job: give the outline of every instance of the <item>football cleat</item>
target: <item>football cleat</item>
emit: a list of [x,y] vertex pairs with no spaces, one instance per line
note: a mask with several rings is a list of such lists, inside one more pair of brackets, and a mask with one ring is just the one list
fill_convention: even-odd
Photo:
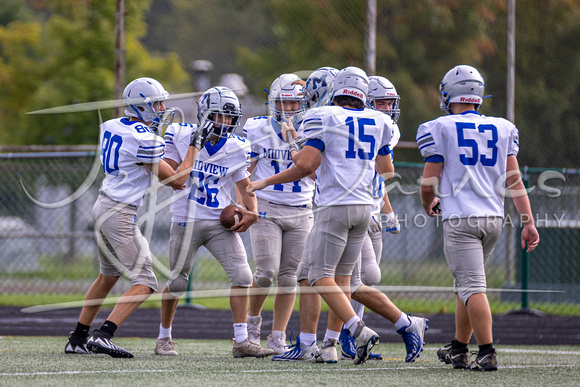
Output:
[[289,350],[281,355],[276,355],[272,357],[272,361],[305,361],[316,362],[315,355],[320,351],[315,341],[311,346],[309,346],[301,343],[299,335],[296,338],[296,344],[289,346]]
[[467,365],[466,370],[475,371],[497,371],[498,367],[497,366],[497,358],[496,353],[494,348],[491,349],[484,352],[472,352],[472,355],[476,355],[476,359],[468,366]]
[[65,353],[70,354],[89,354],[93,353],[87,348],[87,337],[83,338],[74,337],[73,333],[75,332],[71,331],[65,346]]
[[339,341],[341,348],[341,359],[345,359],[350,360],[354,359],[356,355],[356,349],[354,341],[347,328],[343,328],[340,333]]
[[[356,348],[356,354],[353,361],[354,365],[364,363],[369,358],[372,347],[378,343],[380,338],[379,338],[378,334],[369,328],[363,325],[359,332],[354,340]],[[359,329],[356,330],[359,331]]]
[[132,358],[135,356],[131,352],[120,347],[112,342],[111,339],[100,334],[98,330],[94,330],[93,335],[88,339],[87,348],[94,353],[103,353],[116,358]]
[[156,340],[156,344],[155,348],[154,353],[158,355],[171,356],[176,356],[179,354],[176,350],[176,343],[171,340],[172,339],[168,337],[166,338],[159,338]]
[[[354,340],[347,329],[343,328],[340,333],[339,342],[341,346],[341,359],[346,360],[351,360],[355,358],[356,352],[356,348],[354,344]],[[368,360],[383,360],[383,356],[381,354],[377,354],[370,352]]]
[[468,348],[456,349],[452,349],[452,343],[441,348],[437,351],[437,355],[440,361],[447,364],[451,364],[456,369],[465,369],[468,365],[469,356],[468,353]]
[[319,351],[315,355],[315,361],[318,363],[338,363],[337,349],[336,351],[337,339],[330,339],[323,342]]
[[288,348],[286,344],[286,337],[284,332],[282,337],[278,339],[273,339],[271,333],[267,338],[267,348],[273,350],[274,354],[277,355],[281,355],[287,352]]
[[232,352],[234,358],[255,357],[259,358],[269,356],[273,354],[273,350],[263,348],[259,345],[251,341],[249,337],[241,343],[236,342],[236,340],[232,339],[233,344],[233,348]]
[[247,326],[248,336],[249,340],[258,345],[260,345],[260,337],[262,321],[262,316],[251,316],[247,315]]
[[407,354],[404,362],[414,362],[416,358],[420,356],[420,354],[423,350],[425,333],[428,329],[428,319],[407,315],[411,322],[409,325],[398,330],[396,332],[401,335],[406,347]]

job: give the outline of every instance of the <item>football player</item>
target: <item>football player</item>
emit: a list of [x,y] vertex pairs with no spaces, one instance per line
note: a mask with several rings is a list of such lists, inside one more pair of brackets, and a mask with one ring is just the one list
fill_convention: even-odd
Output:
[[[503,118],[485,116],[477,113],[484,99],[484,80],[478,70],[471,66],[459,65],[446,72],[439,87],[441,109],[446,115],[425,123],[419,126],[416,139],[420,151],[426,162],[421,187],[421,200],[425,211],[430,217],[442,212],[444,239],[444,253],[454,280],[454,288],[456,295],[456,330],[455,339],[437,353],[440,360],[456,368],[480,371],[497,371],[497,360],[492,337],[492,317],[486,293],[486,279],[484,264],[491,254],[500,235],[503,221],[505,186],[509,188],[523,224],[521,239],[522,249],[528,243],[528,251],[532,251],[539,243],[539,235],[535,227],[528,196],[520,176],[517,155],[519,148],[519,133],[514,124]],[[474,361],[469,364],[468,344],[473,333],[480,349]],[[458,190],[456,185],[467,178],[470,182]],[[440,191],[440,198],[434,195]]]
[[[311,361],[318,361],[315,356],[318,352],[316,333],[321,304],[320,297],[317,293],[308,291],[312,289],[308,281],[308,265],[300,262],[295,276],[301,288],[300,299],[300,319],[301,329],[295,346],[279,351],[272,359],[276,361],[296,361],[300,360]],[[305,110],[328,105],[330,100],[329,87],[338,70],[331,67],[322,67],[312,72],[304,84],[302,100],[301,104]],[[270,183],[271,179],[285,178],[291,182],[300,179],[299,171],[293,167],[293,163],[290,163],[289,167],[277,174],[268,176],[261,180],[254,180],[247,188],[249,192],[255,192],[259,196],[260,189],[277,185]],[[290,125],[286,122],[281,122],[281,137],[287,141],[289,133],[292,138],[297,138],[298,134],[294,129],[294,125]],[[303,250],[298,253],[298,262],[302,259]],[[300,83],[297,77],[293,83]],[[309,244],[310,237],[304,243]]]
[[[340,335],[342,320],[330,309],[326,333],[320,351],[316,344],[316,333],[320,309],[320,296],[309,291],[308,276],[312,261],[312,249],[307,247],[304,251],[301,263],[298,268],[298,279],[303,291],[300,296],[301,331],[294,346],[282,355],[275,355],[271,360],[282,361],[293,361],[302,360],[326,363],[337,363],[336,345]],[[407,352],[406,361],[414,361],[422,350],[424,334],[427,329],[427,319],[415,317],[410,317],[400,311],[385,294],[362,284],[360,278],[360,253],[352,272],[351,286],[352,297],[362,304],[386,318],[394,324],[406,345]],[[350,71],[343,73],[343,79],[338,81],[344,84],[353,84],[353,91],[347,88],[341,92],[354,94],[358,88],[365,90],[363,74],[362,70],[354,68]],[[260,188],[268,184],[277,184],[300,175],[296,166],[289,170],[268,178],[261,182],[253,182],[249,188]],[[380,113],[376,113],[372,116],[378,117],[383,123],[383,128],[389,137],[398,141],[398,130],[396,136],[392,134],[397,128],[390,118]],[[316,243],[316,236],[313,231],[307,239],[306,246]],[[297,133],[290,128],[294,145],[304,140],[297,140]],[[337,129],[324,127],[330,132],[340,133]],[[364,99],[360,99],[351,103],[359,105]],[[344,99],[338,98],[337,104],[344,103]],[[313,165],[321,164],[319,160],[314,160]],[[340,280],[347,279],[343,275]],[[317,188],[317,195],[321,192]],[[356,353],[356,346],[352,352]],[[346,342],[345,347],[351,343]],[[355,363],[357,362],[355,353]]]
[[[286,328],[294,305],[296,293],[296,269],[300,261],[305,241],[313,225],[312,200],[314,192],[314,176],[302,178],[292,182],[270,186],[256,192],[260,221],[250,229],[252,247],[256,268],[253,278],[252,289],[269,289],[276,280],[277,290],[275,297],[272,332],[267,338],[267,347],[273,350],[276,355],[286,353]],[[255,180],[261,180],[291,168],[293,164],[289,154],[290,149],[281,132],[282,124],[286,122],[298,123],[302,116],[303,81],[295,74],[282,74],[270,86],[268,98],[270,115],[251,118],[245,124],[243,131],[247,139],[251,141],[252,155],[252,162],[249,169]],[[268,294],[263,292],[255,292],[250,295],[247,323],[250,339],[259,344],[262,319],[260,314]]]
[[[166,149],[165,160],[171,167],[176,168],[183,163],[186,154],[188,138],[205,128],[209,131],[209,140],[198,154],[187,182],[186,192],[175,192],[171,208],[172,220],[170,235],[170,277],[163,291],[160,331],[154,352],[160,355],[177,355],[171,335],[171,327],[180,296],[186,291],[194,259],[199,248],[204,245],[224,268],[230,282],[232,292],[230,299],[234,322],[233,357],[261,357],[271,355],[273,351],[264,349],[249,339],[246,321],[248,290],[252,283],[252,275],[243,243],[238,233],[246,231],[258,218],[256,198],[247,194],[245,189],[249,181],[250,174],[247,169],[249,164],[250,142],[234,133],[240,122],[242,112],[238,98],[233,91],[225,87],[219,86],[208,89],[198,100],[198,114],[199,126],[185,123],[173,125],[167,129],[165,135]],[[242,207],[236,210],[244,215],[231,229],[224,228],[219,221],[221,210],[232,202],[230,193],[234,183],[241,194]]]
[[[95,237],[99,248],[100,274],[88,291],[76,328],[70,335],[65,347],[65,353],[104,353],[113,357],[133,358],[133,354],[113,343],[112,339],[117,328],[133,311],[157,289],[157,280],[152,270],[152,259],[147,240],[142,235],[136,223],[137,208],[142,205],[144,196],[151,182],[152,173],[173,189],[181,190],[190,171],[195,157],[207,139],[207,131],[202,131],[187,139],[183,162],[177,171],[162,160],[164,149],[163,139],[155,134],[159,125],[171,123],[172,115],[165,108],[164,102],[170,95],[157,80],[149,78],[139,78],[128,84],[123,93],[126,117],[109,120],[100,126],[101,162],[105,175],[98,198],[92,210],[92,215],[95,222]],[[89,329],[101,306],[103,300],[123,274],[128,274],[132,287],[121,296],[104,324],[88,338]]]
[[[360,275],[358,271],[351,279],[351,290],[358,288],[356,281],[360,281],[367,286],[377,285],[381,279],[380,261],[382,257],[383,243],[382,230],[396,235],[400,230],[400,225],[394,212],[384,186],[385,180],[375,171],[372,183],[372,194],[375,204],[369,225],[368,234],[365,238],[361,252],[361,263],[355,270],[360,270]],[[400,131],[397,122],[400,115],[399,103],[401,99],[393,85],[387,78],[380,76],[369,76],[369,92],[367,104],[373,109],[380,111],[390,116],[394,122],[391,144],[391,149],[396,146],[400,137]],[[355,355],[354,341],[344,326],[340,333],[339,342],[341,347],[342,359],[354,359]],[[352,298],[351,304],[359,317],[363,320],[364,312],[364,305]],[[371,353],[369,359],[381,360],[383,357],[379,354]]]

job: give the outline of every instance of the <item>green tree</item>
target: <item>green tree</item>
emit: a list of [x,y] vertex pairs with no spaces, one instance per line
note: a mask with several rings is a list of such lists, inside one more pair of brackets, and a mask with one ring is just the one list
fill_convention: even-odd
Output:
[[[114,42],[115,0],[75,1],[72,7],[69,1],[52,0],[44,3],[42,11],[48,15],[46,21],[21,22],[15,21],[0,29],[0,82],[7,91],[0,96],[2,105],[11,107],[8,112],[3,108],[0,118],[0,141],[4,144],[93,144],[98,140],[98,112],[50,115],[25,115],[26,112],[51,107],[78,103],[113,99],[114,89]],[[189,81],[189,76],[183,69],[176,54],[151,56],[139,41],[146,31],[144,16],[151,1],[127,0],[126,4],[127,60],[126,77],[128,81],[141,76],[148,76],[158,79],[171,91],[185,90]],[[112,118],[112,110],[103,112],[103,119]]]

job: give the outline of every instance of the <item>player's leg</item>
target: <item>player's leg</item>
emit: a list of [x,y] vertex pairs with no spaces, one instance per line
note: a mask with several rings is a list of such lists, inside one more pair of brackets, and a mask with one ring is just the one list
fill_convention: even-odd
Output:
[[311,261],[313,241],[313,235],[311,232],[306,240],[302,258],[296,272],[297,278],[300,288],[299,306],[300,320],[300,332],[296,339],[296,343],[288,348],[285,353],[273,356],[272,360],[277,361],[316,361],[315,356],[319,349],[317,345],[317,330],[321,307],[321,297],[310,285],[308,278],[309,267]]
[[252,281],[251,292],[249,298],[249,307],[247,313],[248,334],[251,340],[260,345],[260,336],[262,320],[261,315],[262,308],[269,294],[267,290],[273,285],[274,280],[279,272],[282,247],[282,230],[278,222],[278,215],[277,206],[271,204],[263,200],[258,200],[259,206],[261,212],[266,212],[268,216],[273,218],[263,218],[257,223],[250,228],[250,233],[252,249],[256,266]]
[[[297,273],[297,268],[303,255],[305,243],[313,225],[313,215],[310,207],[305,208],[283,208],[283,217],[280,221],[284,230],[282,237],[282,252],[280,262],[280,268],[277,280],[278,287],[274,301],[274,309],[272,333],[268,340],[268,347],[276,351],[280,354],[285,352],[286,348],[285,332],[293,309],[296,297]],[[320,302],[315,299],[314,302]]]
[[349,287],[350,277],[356,264],[369,223],[371,205],[358,205],[356,206],[334,206],[319,211],[316,223],[313,229],[313,234],[317,236],[312,255],[312,262],[309,274],[309,281],[321,295],[329,306],[344,323],[355,339],[357,347],[357,355],[354,360],[355,364],[363,363],[368,357],[371,348],[378,342],[379,336],[365,325],[355,313],[348,298],[338,285],[335,278],[349,277],[345,287]]
[[[336,363],[338,359],[336,347],[338,343],[341,333],[341,329],[344,325],[343,321],[338,316],[331,308],[328,313],[327,327],[319,353],[316,357],[317,362],[324,363]],[[337,285],[344,289],[349,287],[350,277],[346,276],[337,276],[335,279]],[[345,292],[347,299],[351,292]],[[351,337],[349,332],[349,337]]]
[[108,199],[102,201],[103,206],[93,212],[96,230],[106,238],[113,251],[107,251],[103,241],[98,240],[99,248],[104,255],[108,265],[101,260],[101,272],[106,275],[111,274],[115,275],[114,270],[125,271],[131,281],[132,287],[120,297],[104,324],[92,334],[87,343],[87,347],[94,352],[104,353],[114,357],[133,357],[132,353],[118,346],[111,341],[117,328],[157,289],[157,280],[152,269],[152,260],[148,242],[141,233],[135,221],[137,210],[135,206],[124,205]]
[[222,266],[229,280],[231,293],[230,300],[230,306],[232,310],[234,331],[233,352],[233,357],[264,357],[274,353],[249,340],[247,326],[248,294],[248,290],[252,283],[252,273],[248,263],[245,248],[239,234],[225,229],[218,221],[204,221],[204,227],[208,237],[204,245]]
[[179,298],[187,289],[189,280],[189,276],[193,265],[194,258],[201,243],[201,238],[193,222],[183,223],[179,223],[173,222],[171,226],[169,243],[170,249],[169,253],[170,273],[170,277],[162,293],[161,312],[161,322],[154,352],[159,355],[175,356],[178,355],[175,343],[172,339],[172,324],[179,302]]
[[[486,218],[470,218],[444,222],[444,250],[449,267],[454,277],[454,285],[458,296],[465,306],[465,310],[458,309],[457,321],[467,328],[463,331],[459,329],[459,334],[466,338],[469,326],[465,321],[465,311],[469,317],[469,321],[478,342],[480,349],[479,353],[490,354],[489,359],[494,359],[489,364],[485,364],[485,370],[496,370],[497,366],[492,341],[491,326],[492,322],[491,313],[485,292],[486,288],[486,278],[484,268],[485,261],[492,251],[501,230],[500,222],[485,225]],[[457,368],[461,368],[453,358],[455,355],[460,361],[460,365],[464,364],[467,351],[467,347],[459,349],[457,345],[468,344],[456,340],[452,344],[448,354],[441,352],[445,356],[443,360]],[[478,362],[479,356],[473,364]]]

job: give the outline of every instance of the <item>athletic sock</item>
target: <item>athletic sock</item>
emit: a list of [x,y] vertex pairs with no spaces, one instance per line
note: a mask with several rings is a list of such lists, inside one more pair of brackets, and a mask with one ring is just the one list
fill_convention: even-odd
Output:
[[316,342],[316,334],[314,333],[306,333],[300,332],[299,336],[300,338],[300,342],[305,345],[311,346],[312,345]]
[[84,339],[88,336],[90,328],[90,326],[85,325],[78,322],[76,327],[73,333],[73,336],[76,337]]
[[452,349],[462,349],[467,348],[468,344],[467,343],[463,343],[458,341],[454,339],[452,342]]
[[331,339],[334,339],[338,341],[338,340],[340,336],[340,332],[338,332],[327,329],[324,337],[323,341],[327,341]]
[[109,320],[106,320],[104,324],[98,329],[99,333],[100,333],[107,338],[110,339],[114,337],[114,334],[118,327],[116,324]]
[[[360,324],[358,323],[363,321],[356,315],[350,319],[349,320],[345,325],[351,334],[351,336],[355,337],[355,332]],[[364,327],[364,322],[363,325]]]
[[493,343],[488,343],[490,344],[480,345],[479,348],[479,354],[487,353],[493,349]]
[[400,317],[399,318],[395,323],[396,330],[410,326],[411,322],[409,318],[405,313],[401,313]]
[[171,339],[172,327],[171,325],[169,328],[165,328],[160,324],[159,330],[159,334],[158,339],[167,338]]
[[241,343],[245,341],[248,337],[247,327],[247,323],[235,323],[233,324],[234,328],[234,332],[235,340],[237,343]]

